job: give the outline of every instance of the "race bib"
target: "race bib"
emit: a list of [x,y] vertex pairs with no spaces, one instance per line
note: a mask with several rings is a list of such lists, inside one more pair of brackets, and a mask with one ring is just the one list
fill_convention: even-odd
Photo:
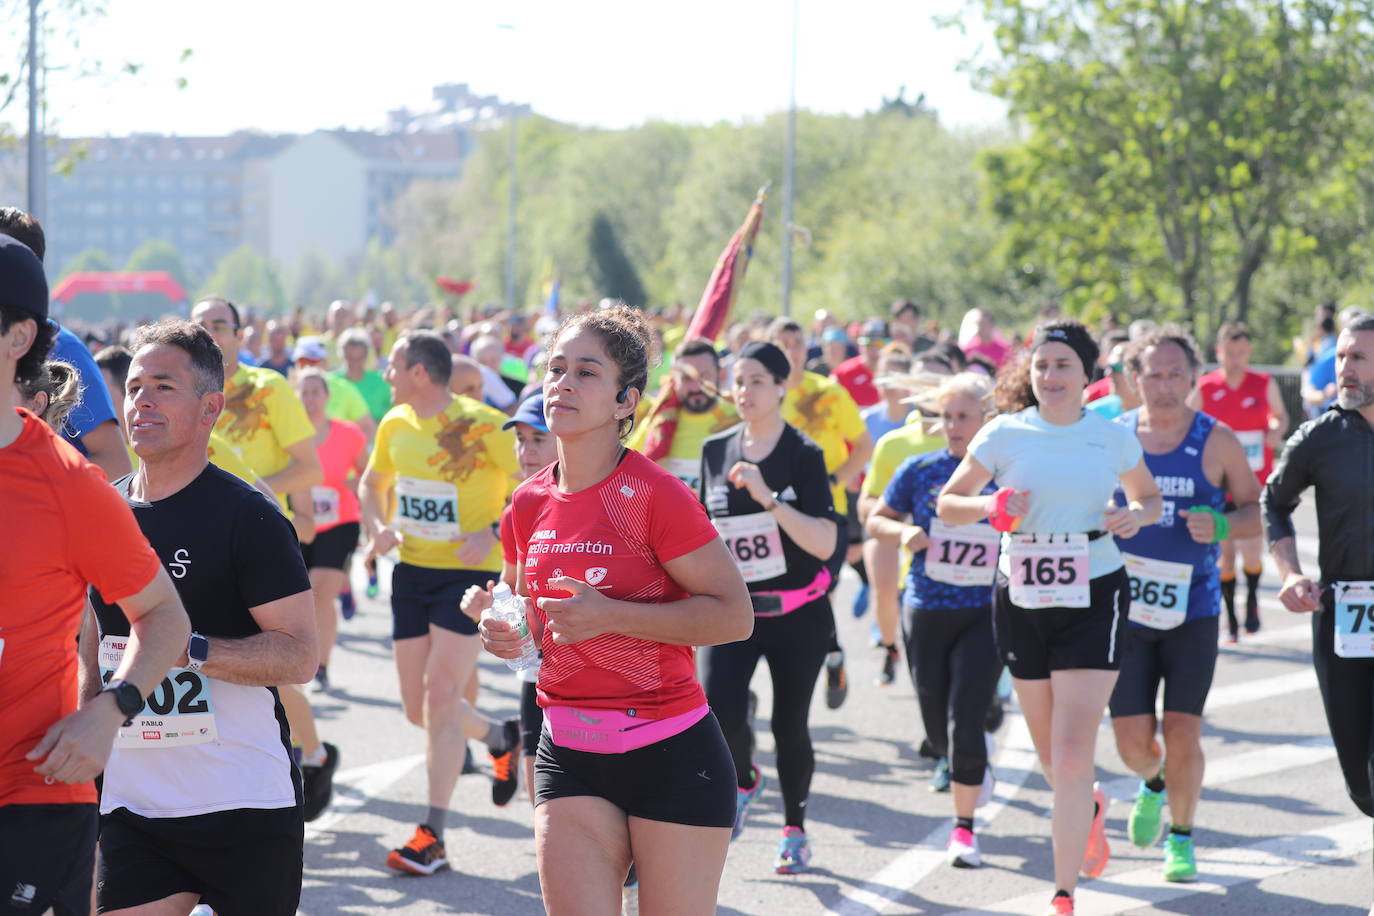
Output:
[[1334,627],[1334,648],[1336,656],[1344,658],[1374,658],[1374,581],[1337,581],[1333,585],[1335,618]]
[[1237,431],[1236,435],[1244,450],[1251,471],[1261,471],[1264,466],[1264,448],[1266,435],[1264,431],[1252,430],[1250,431]]
[[780,531],[775,518],[768,511],[740,516],[725,516],[713,518],[713,522],[740,570],[745,582],[750,583],[771,579],[786,571],[786,564],[783,552]]
[[396,520],[398,529],[406,534],[429,540],[448,541],[456,540],[460,535],[458,520],[458,499],[456,486],[447,482],[405,477],[400,477],[397,482],[397,494],[398,502]]
[[[212,742],[218,739],[209,679],[201,673],[182,668],[173,668],[146,700],[143,709],[133,716],[130,725],[120,727],[114,743],[115,747],[150,749],[186,746]],[[99,650],[99,665],[103,683],[108,683],[121,662],[129,637],[107,635],[102,638]]]
[[1187,613],[1189,593],[1193,569],[1191,565],[1148,558],[1122,552],[1129,583],[1131,601],[1129,619],[1142,625],[1161,630],[1173,629],[1183,623]]
[[929,542],[925,558],[925,575],[935,581],[957,586],[986,586],[992,584],[995,574],[1001,534],[987,524],[974,524],[958,526],[947,525],[937,518],[930,521]]
[[685,484],[694,492],[698,491],[701,464],[700,459],[686,458],[669,458],[662,461],[662,466]]
[[1086,608],[1090,606],[1088,544],[1086,534],[1079,533],[1066,535],[1012,535],[1009,554],[1010,566],[1010,598],[1014,604],[1027,609],[1049,607]]
[[337,524],[339,520],[340,508],[340,495],[334,488],[325,486],[314,486],[311,491],[314,510],[314,523],[317,528],[321,528]]

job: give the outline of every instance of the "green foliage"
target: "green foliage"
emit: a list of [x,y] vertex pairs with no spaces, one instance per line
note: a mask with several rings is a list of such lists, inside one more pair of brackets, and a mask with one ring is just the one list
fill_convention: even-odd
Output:
[[643,287],[637,274],[618,238],[614,225],[605,213],[598,212],[593,219],[589,239],[593,276],[599,290],[609,297],[642,307],[646,300]]
[[253,307],[271,312],[279,312],[285,303],[285,297],[279,280],[271,265],[248,245],[241,245],[225,255],[202,285],[196,297],[217,296],[228,298],[241,307]]
[[[1070,311],[1124,317],[1146,314],[1190,319],[1205,336],[1228,318],[1272,320],[1291,327],[1291,295],[1335,288],[1363,273],[1350,256],[1363,234],[1364,203],[1357,201],[1350,159],[1368,149],[1374,1],[1351,0],[979,0],[993,28],[999,57],[979,71],[986,87],[1006,100],[1027,131],[1023,142],[984,154],[991,205],[1003,224],[1002,257],[1062,291]],[[1281,290],[1284,263],[1303,270],[1329,258],[1306,289]]]

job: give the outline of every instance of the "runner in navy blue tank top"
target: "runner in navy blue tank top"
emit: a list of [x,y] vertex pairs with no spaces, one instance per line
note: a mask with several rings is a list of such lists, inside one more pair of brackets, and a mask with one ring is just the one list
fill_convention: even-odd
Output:
[[[1145,848],[1157,843],[1164,825],[1165,785],[1171,824],[1165,848],[1164,879],[1190,882],[1197,876],[1191,831],[1205,767],[1200,742],[1202,714],[1216,664],[1221,591],[1216,563],[1219,543],[1229,535],[1247,537],[1259,526],[1258,487],[1238,437],[1224,424],[1186,406],[1199,366],[1196,348],[1185,330],[1164,326],[1131,345],[1126,365],[1145,404],[1116,420],[1137,435],[1163,500],[1161,519],[1128,538],[1117,538],[1129,579],[1130,611],[1120,675],[1109,704],[1119,751],[1124,762],[1143,779],[1127,826],[1132,843]],[[1163,750],[1157,740],[1156,699],[1161,681],[1164,685]],[[1228,490],[1237,508],[1222,515]],[[1116,503],[1125,504],[1124,493],[1117,491]]]

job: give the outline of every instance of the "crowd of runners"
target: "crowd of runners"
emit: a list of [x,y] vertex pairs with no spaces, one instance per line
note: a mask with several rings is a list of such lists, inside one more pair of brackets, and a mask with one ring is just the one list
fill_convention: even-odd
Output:
[[[1220,645],[1259,632],[1262,554],[1273,555],[1283,607],[1312,616],[1314,665],[1344,780],[1357,807],[1374,818],[1374,314],[1319,312],[1301,388],[1308,420],[1296,428],[1276,380],[1251,368],[1251,330],[1227,323],[1204,348],[1182,327],[1145,323],[1096,329],[1053,314],[1013,336],[976,308],[948,333],[908,300],[852,326],[829,316],[737,319],[719,341],[687,338],[685,309],[644,310],[610,302],[530,315],[346,302],[269,319],[224,298],[202,298],[183,316],[77,335],[50,317],[42,228],[20,210],[0,209],[0,559],[0,848],[0,913],[290,914],[299,906],[305,824],[327,811],[346,740],[317,728],[311,698],[329,694],[338,622],[357,613],[355,582],[389,603],[399,702],[425,752],[426,813],[377,866],[421,876],[449,867],[444,835],[459,774],[479,770],[469,745],[485,748],[496,807],[527,789],[544,904],[550,913],[713,913],[725,860],[758,796],[776,784],[785,817],[773,869],[795,875],[824,860],[805,821],[816,761],[808,719],[817,685],[834,709],[854,690],[898,690],[906,667],[921,716],[906,736],[932,763],[929,790],[950,795],[949,866],[979,868],[978,811],[996,792],[991,759],[1012,691],[1054,798],[1045,819],[1048,914],[1072,913],[1079,879],[1100,877],[1110,859],[1105,797],[1095,783],[1097,727],[1109,713],[1120,759],[1141,781],[1123,835],[1138,848],[1163,843],[1162,879],[1194,881],[1203,766],[1202,723]],[[509,661],[521,686],[520,716],[502,720],[482,710],[478,661],[484,651]],[[1315,489],[1321,569],[1301,569],[1291,516],[1307,489]],[[872,614],[872,647],[839,645],[835,616]],[[768,666],[773,708],[761,711],[749,685],[761,661]],[[754,724],[765,714],[774,736],[771,766],[760,763]],[[876,682],[851,684],[850,660],[874,651]],[[854,600],[835,604],[836,584],[855,574]]]

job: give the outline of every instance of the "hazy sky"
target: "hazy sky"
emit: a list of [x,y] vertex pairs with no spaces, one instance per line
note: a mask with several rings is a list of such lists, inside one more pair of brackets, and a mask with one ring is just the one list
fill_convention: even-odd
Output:
[[[142,73],[113,83],[50,76],[50,118],[62,135],[124,134],[133,131],[217,134],[248,127],[273,132],[299,132],[321,127],[380,128],[390,107],[427,108],[433,85],[465,81],[476,91],[531,104],[537,112],[573,123],[619,127],[653,118],[691,122],[756,118],[787,107],[792,0],[697,0],[685,4],[656,0],[524,0],[520,2],[391,0],[366,4],[309,0],[108,0],[109,16],[82,29],[82,52],[115,65],[127,59],[144,65]],[[947,124],[988,124],[1002,119],[1002,103],[971,90],[968,78],[955,68],[987,38],[980,28],[967,35],[934,26],[932,16],[961,9],[962,0],[799,0],[797,104],[824,112],[861,112],[906,85],[908,99],[923,91]],[[23,118],[22,99],[5,114],[12,122]],[[184,47],[194,49],[188,62],[177,62]],[[189,81],[186,89],[174,88],[179,74]]]

